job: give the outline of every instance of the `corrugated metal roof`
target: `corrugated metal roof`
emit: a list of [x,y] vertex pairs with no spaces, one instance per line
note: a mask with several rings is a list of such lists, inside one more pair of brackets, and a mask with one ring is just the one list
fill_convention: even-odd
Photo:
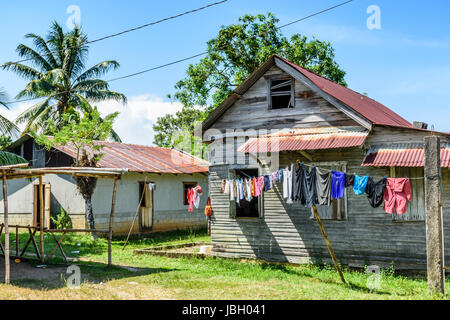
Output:
[[279,132],[250,139],[238,149],[239,152],[248,153],[289,151],[302,150],[317,150],[343,148],[361,146],[364,142],[369,132],[362,127],[326,127],[324,128],[294,129],[288,130],[283,130]]
[[[209,172],[208,162],[175,149],[138,145],[114,142],[99,141],[95,141],[94,144],[101,144],[106,146],[100,150],[104,155],[98,163],[98,167],[111,168],[126,168],[130,171],[137,172],[166,173],[183,173],[190,174],[198,172]],[[64,146],[57,146],[56,149],[67,154],[72,157],[76,157],[76,150],[73,146],[68,145]]]
[[[424,154],[423,143],[406,143],[404,144],[398,144],[372,147],[367,153],[362,165],[368,167],[372,166],[383,167],[393,166],[398,167],[424,167]],[[441,167],[450,167],[450,145],[446,144],[441,145]]]
[[398,126],[411,128],[412,124],[390,109],[378,102],[368,97],[318,75],[317,74],[290,61],[278,56],[276,56],[300,72],[310,80],[322,90],[337,99],[341,101],[367,119],[375,124]]

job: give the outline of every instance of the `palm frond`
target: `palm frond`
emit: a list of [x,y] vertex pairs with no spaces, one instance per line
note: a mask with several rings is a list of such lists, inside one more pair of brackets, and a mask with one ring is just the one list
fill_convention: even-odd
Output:
[[79,92],[101,90],[108,90],[109,86],[107,82],[103,80],[95,79],[88,79],[77,83],[74,87],[73,85],[73,91],[75,92]]
[[7,102],[8,99],[7,96],[6,92],[1,88],[0,89],[0,105],[4,106],[5,108],[9,109],[9,108],[6,102]]
[[80,75],[75,81],[76,82],[80,82],[93,77],[100,77],[104,75],[108,72],[112,70],[116,69],[120,66],[118,62],[114,60],[107,60],[109,61],[104,61],[95,65]]
[[58,65],[54,57],[52,52],[48,46],[45,40],[40,36],[33,33],[32,33],[25,35],[26,38],[30,38],[33,39],[33,43],[39,52],[41,52],[53,69],[58,67]]
[[17,124],[28,122],[32,119],[34,118],[46,108],[47,108],[50,98],[48,98],[32,106],[23,112],[16,118],[14,122]]
[[27,163],[28,161],[22,157],[10,152],[4,151],[0,151],[0,165],[11,165],[23,163]]
[[29,66],[23,64],[12,62],[8,62],[4,64],[3,63],[2,68],[6,70],[10,70],[15,73],[19,75],[21,77],[28,80],[35,80],[40,78],[43,76],[42,73],[35,69]]
[[0,134],[6,136],[14,136],[20,133],[20,131],[18,127],[11,121],[2,115],[0,115]]
[[94,91],[86,91],[84,94],[86,98],[87,99],[94,102],[99,102],[108,100],[112,100],[120,102],[126,104],[127,100],[126,96],[120,93],[112,91],[106,90],[98,90]]
[[52,67],[49,63],[45,58],[45,57],[40,54],[31,48],[23,44],[19,44],[16,50],[17,51],[19,56],[23,58],[31,59],[32,63],[41,68],[41,70],[48,71],[52,69]]

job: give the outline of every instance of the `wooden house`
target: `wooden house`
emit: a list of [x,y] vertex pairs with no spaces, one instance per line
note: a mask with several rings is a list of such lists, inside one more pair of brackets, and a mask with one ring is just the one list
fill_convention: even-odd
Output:
[[411,182],[412,198],[405,215],[385,214],[382,206],[375,209],[370,206],[367,197],[355,195],[351,189],[347,189],[344,198],[333,201],[331,206],[317,206],[339,262],[351,266],[374,264],[384,267],[392,265],[400,269],[426,269],[426,252],[424,198],[424,170],[423,137],[433,134],[441,138],[442,196],[446,256],[450,254],[450,149],[449,134],[428,131],[426,123],[418,122],[412,124],[385,106],[372,99],[326,79],[281,57],[274,55],[255,71],[202,123],[203,142],[210,144],[209,189],[213,211],[212,224],[212,239],[215,253],[220,256],[250,258],[296,263],[330,261],[327,247],[311,210],[296,202],[288,205],[282,195],[282,184],[277,184],[255,202],[252,210],[244,210],[220,191],[223,179],[267,174],[300,161],[320,167],[375,177],[409,177]]
[[[131,227],[134,234],[139,233],[154,232],[193,228],[206,227],[207,223],[204,211],[208,193],[208,162],[175,149],[112,142],[98,141],[94,143],[105,146],[102,150],[103,156],[97,166],[101,168],[123,169],[123,173],[118,183],[114,223],[113,228],[114,234],[127,234]],[[85,214],[85,201],[77,189],[76,182],[73,176],[49,174],[44,176],[44,227],[50,226],[50,216],[54,217],[63,209],[69,214],[74,228],[84,229],[89,226]],[[39,225],[39,201],[37,179],[8,180],[9,200],[9,224],[32,225]],[[57,146],[49,151],[38,145],[31,136],[26,135],[11,144],[10,150],[28,160],[33,168],[72,166],[77,151],[69,146]],[[96,229],[107,229],[113,183],[110,179],[99,179],[92,198],[92,203]],[[189,212],[186,196],[188,189],[198,185],[202,186],[203,191],[198,208],[194,208],[193,212]]]

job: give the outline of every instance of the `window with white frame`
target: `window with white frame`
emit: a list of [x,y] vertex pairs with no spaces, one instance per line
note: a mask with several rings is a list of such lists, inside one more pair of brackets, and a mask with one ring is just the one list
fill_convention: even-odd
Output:
[[[345,190],[343,198],[339,199],[332,199],[330,206],[322,205],[316,205],[319,215],[322,220],[336,220],[338,221],[347,219],[347,190]],[[346,172],[346,162],[324,162],[320,163],[315,163],[316,166],[322,169],[332,170],[337,171]],[[310,219],[316,219],[312,208]]]

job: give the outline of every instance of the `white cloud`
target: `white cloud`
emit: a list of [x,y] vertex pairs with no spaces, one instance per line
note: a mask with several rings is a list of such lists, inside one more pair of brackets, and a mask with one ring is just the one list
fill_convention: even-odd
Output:
[[165,101],[160,97],[150,94],[141,95],[130,97],[126,105],[113,101],[109,101],[96,104],[101,114],[105,115],[116,111],[120,113],[115,122],[114,128],[121,138],[123,142],[146,145],[152,145],[154,136],[153,125],[159,117],[169,114],[173,114],[182,109],[182,104],[177,102],[169,102]]

